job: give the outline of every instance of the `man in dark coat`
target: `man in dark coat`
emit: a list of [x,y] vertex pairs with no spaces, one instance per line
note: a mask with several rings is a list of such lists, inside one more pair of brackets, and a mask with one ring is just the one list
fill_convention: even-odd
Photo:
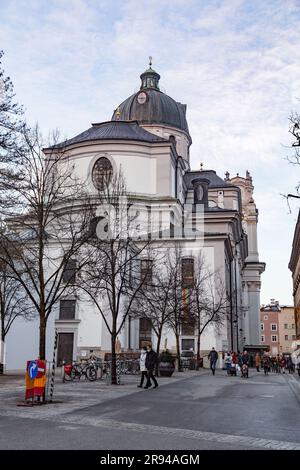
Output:
[[208,359],[210,360],[210,367],[212,371],[213,375],[215,375],[216,364],[218,359],[218,354],[214,347],[213,347],[211,351],[210,351],[208,355]]
[[250,360],[248,352],[246,350],[243,352],[242,359],[241,357],[242,364],[247,364],[245,365],[249,366],[249,360]]
[[155,378],[153,374],[154,369],[158,360],[158,359],[157,355],[155,351],[153,351],[152,346],[149,345],[147,348],[147,353],[145,365],[146,365],[147,373],[147,381],[146,385],[144,389],[150,388],[152,386],[151,382],[151,378],[154,384],[154,388],[157,388],[158,386],[157,380]]

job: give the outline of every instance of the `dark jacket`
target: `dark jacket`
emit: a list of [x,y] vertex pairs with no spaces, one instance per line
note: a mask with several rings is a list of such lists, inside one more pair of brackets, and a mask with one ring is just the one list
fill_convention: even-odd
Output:
[[146,369],[148,370],[153,370],[157,362],[158,358],[157,353],[151,349],[148,353],[147,351],[146,362],[145,361]]
[[249,359],[250,359],[248,354],[243,355],[245,354],[243,354],[241,358],[242,364],[245,364],[249,366]]
[[218,355],[217,351],[213,350],[211,350],[208,355],[208,359],[209,359],[211,363],[216,362],[218,359]]

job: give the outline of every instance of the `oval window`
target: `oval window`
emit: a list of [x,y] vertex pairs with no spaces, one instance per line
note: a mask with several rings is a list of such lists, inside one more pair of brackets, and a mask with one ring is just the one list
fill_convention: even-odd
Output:
[[113,170],[112,165],[108,158],[104,157],[100,157],[95,163],[92,172],[92,180],[95,187],[97,189],[102,192],[109,183],[110,183],[112,176]]

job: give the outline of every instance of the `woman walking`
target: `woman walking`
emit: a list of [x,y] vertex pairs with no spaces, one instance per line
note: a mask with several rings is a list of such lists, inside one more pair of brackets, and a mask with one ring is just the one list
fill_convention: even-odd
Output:
[[139,385],[137,386],[140,388],[144,387],[143,386],[144,380],[145,378],[147,382],[147,373],[146,364],[147,348],[144,346],[141,351],[139,362],[141,374],[141,380]]

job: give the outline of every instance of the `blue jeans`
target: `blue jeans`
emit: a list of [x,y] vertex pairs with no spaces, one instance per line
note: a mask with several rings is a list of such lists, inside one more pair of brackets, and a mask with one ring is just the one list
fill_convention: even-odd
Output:
[[210,365],[211,371],[212,369],[213,375],[214,375],[216,367],[216,361],[211,361]]

